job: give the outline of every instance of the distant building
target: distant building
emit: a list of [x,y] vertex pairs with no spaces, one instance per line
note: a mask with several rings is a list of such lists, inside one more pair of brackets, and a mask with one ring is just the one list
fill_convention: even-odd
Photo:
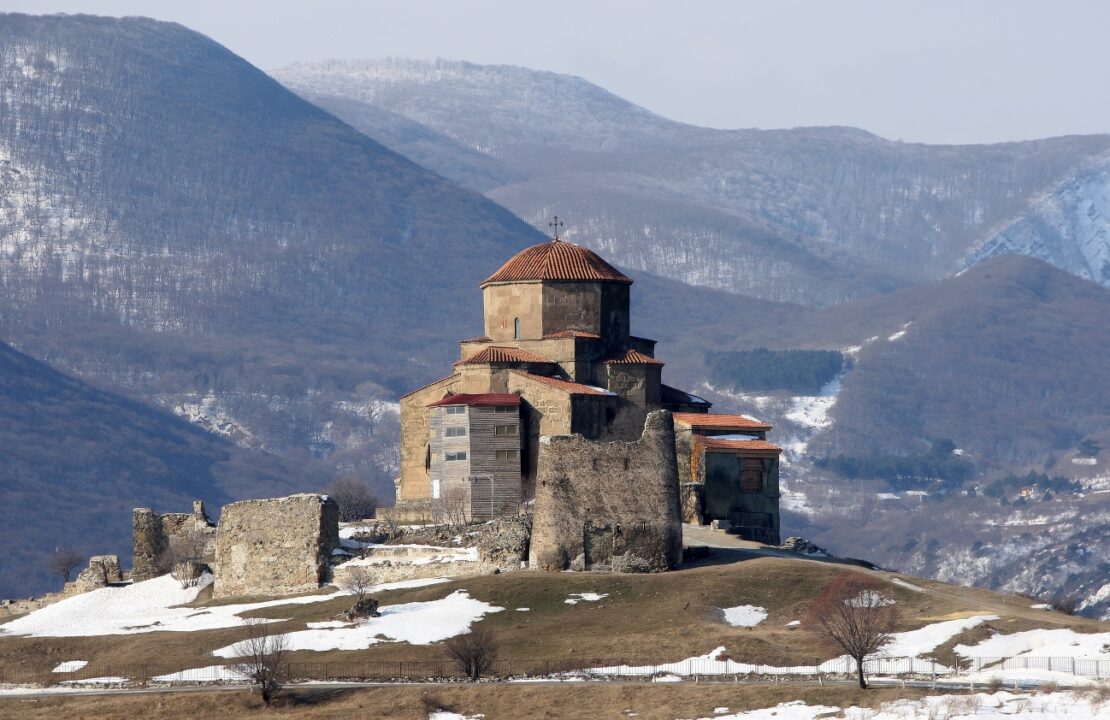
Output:
[[632,442],[640,439],[648,413],[659,409],[674,412],[678,477],[683,487],[684,516],[690,522],[722,521],[755,540],[778,543],[778,448],[765,440],[770,427],[745,416],[709,414],[710,402],[661,383],[662,362],[655,357],[655,341],[631,335],[629,303],[632,280],[586,247],[555,239],[521,251],[481,283],[484,302],[484,335],[460,341],[460,354],[451,374],[401,397],[401,472],[396,481],[399,518],[426,515],[430,506],[461,503],[472,520],[516,512],[521,503],[534,499],[540,436],[579,434],[588,440]]

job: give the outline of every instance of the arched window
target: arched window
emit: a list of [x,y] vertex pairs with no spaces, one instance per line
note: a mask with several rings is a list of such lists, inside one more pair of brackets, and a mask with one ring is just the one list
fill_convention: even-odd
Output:
[[521,335],[520,334],[520,318],[514,318],[514,339],[520,339]]

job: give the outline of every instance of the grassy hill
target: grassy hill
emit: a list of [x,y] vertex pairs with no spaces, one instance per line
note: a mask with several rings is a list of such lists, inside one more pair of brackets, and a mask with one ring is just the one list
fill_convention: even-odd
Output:
[[[384,606],[435,601],[461,590],[477,600],[505,609],[487,614],[477,624],[496,633],[502,660],[526,668],[590,667],[611,664],[661,664],[704,655],[723,645],[724,656],[735,661],[778,666],[806,665],[834,656],[808,632],[785,627],[792,620],[805,620],[809,607],[825,586],[843,572],[859,572],[874,576],[903,608],[902,630],[913,630],[932,623],[976,616],[999,616],[966,632],[959,632],[924,656],[951,663],[951,648],[958,642],[976,642],[995,632],[1008,634],[1036,628],[1071,629],[1081,633],[1105,632],[1105,624],[1030,608],[1031,600],[818,561],[789,558],[761,557],[735,562],[725,553],[724,564],[701,564],[662,574],[625,575],[519,572],[461,579],[430,586],[373,593]],[[17,666],[24,671],[53,668],[60,658],[89,660],[84,676],[144,671],[151,675],[224,663],[211,652],[245,637],[242,627],[214,630],[83,637],[14,637],[0,632],[0,671]],[[358,650],[297,651],[290,655],[293,663],[335,663],[437,661],[446,660],[443,642],[423,645],[386,641]],[[272,631],[302,631],[307,623],[331,620],[352,603],[347,596],[300,604],[278,604],[243,612],[243,617],[276,618]],[[765,608],[769,616],[755,627],[733,627],[723,621],[720,609],[749,604]],[[595,602],[566,603],[573,593],[595,593],[605,596]],[[228,599],[213,604],[202,596],[188,607],[202,608],[242,602]]]

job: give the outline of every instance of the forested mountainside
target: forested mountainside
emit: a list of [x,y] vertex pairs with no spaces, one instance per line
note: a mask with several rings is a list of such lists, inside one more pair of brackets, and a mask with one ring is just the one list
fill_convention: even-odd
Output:
[[212,424],[267,450],[350,454],[344,462],[354,467],[378,462],[366,452],[382,413],[379,404],[443,368],[455,352],[451,342],[481,326],[477,282],[510,255],[543,237],[503,208],[412,163],[300,98],[213,41],[178,25],[136,18],[2,15],[0,24],[0,334],[14,346],[80,375],[103,378],[171,408],[198,415],[206,408],[219,416]]
[[[294,65],[272,72],[277,79],[402,153],[409,153],[404,138],[388,137],[366,105],[399,113],[492,158],[526,178],[497,186],[473,185],[540,228],[554,209],[568,222],[568,237],[588,239],[618,265],[743,294],[811,305],[827,305],[949,275],[998,250],[1034,255],[1081,276],[1110,284],[1100,269],[1108,251],[1106,205],[1084,226],[1055,223],[1051,213],[1035,211],[1045,196],[1059,194],[1066,205],[1068,180],[1089,168],[1109,168],[1110,136],[1069,137],[985,146],[933,146],[892,142],[851,128],[805,128],[790,130],[717,130],[681,124],[650,113],[582,79],[516,67],[392,59]],[[441,161],[424,153],[422,163],[466,183],[448,155]],[[999,232],[1029,213],[1042,220],[1037,232]],[[1053,231],[1038,232],[1045,222]]]
[[723,408],[750,413],[775,425],[774,438],[786,448],[783,477],[784,532],[804,534],[839,554],[866,558],[886,566],[942,579],[1064,600],[1071,594],[1086,615],[1110,617],[1110,566],[1098,551],[1110,543],[1110,383],[1104,368],[1110,353],[1110,291],[1036,260],[1021,257],[993,257],[955,278],[819,311],[772,316],[765,327],[746,327],[726,348],[738,350],[757,346],[841,350],[843,370],[818,391],[774,390],[706,367],[708,383],[688,385]]
[[204,499],[214,519],[221,505],[232,500],[324,488],[330,480],[330,470],[322,463],[305,458],[295,462],[240,448],[169,413],[73,378],[0,342],[0,491],[0,540],[5,550],[0,572],[0,598],[25,597],[60,588],[61,580],[47,572],[47,557],[56,548],[71,548],[90,554],[116,553],[129,563],[132,507],[151,507],[163,512],[191,510],[192,499]]

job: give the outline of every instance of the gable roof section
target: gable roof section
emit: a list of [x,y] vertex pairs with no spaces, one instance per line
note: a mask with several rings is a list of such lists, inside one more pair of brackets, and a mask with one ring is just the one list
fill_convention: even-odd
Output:
[[570,394],[605,396],[611,396],[615,394],[604,389],[577,383],[557,378],[550,377],[519,371],[512,371],[513,373],[564,391]]
[[767,441],[754,438],[750,440],[727,439],[698,435],[694,435],[695,442],[707,451],[728,452],[736,452],[740,454],[747,452],[763,454],[778,454],[782,452],[782,448]]
[[589,339],[601,339],[600,335],[593,333],[584,331],[569,329],[543,335],[544,339],[580,338]]
[[553,364],[551,360],[532,352],[512,347],[492,346],[483,349],[474,355],[464,360],[455,363],[456,365],[463,364],[536,363]]
[[450,395],[438,401],[431,403],[426,407],[435,407],[455,405],[478,406],[494,406],[519,405],[521,401],[520,396],[512,393],[486,393],[482,394],[460,393],[461,394]]
[[674,387],[665,384],[661,384],[661,400],[664,405],[670,404],[675,405],[702,405],[707,408],[712,406],[712,403],[700,397]]
[[634,349],[629,349],[623,352],[605,359],[603,362],[607,364],[625,364],[630,365],[634,364],[641,365],[663,365],[663,362],[646,354]]
[[580,245],[556,240],[548,242],[528,247],[512,257],[482,283],[483,288],[488,283],[545,280],[612,282],[630,285],[633,281],[591,250]]
[[674,421],[688,426],[695,429],[720,430],[734,430],[769,431],[772,426],[757,420],[743,415],[729,414],[701,413],[678,412],[673,414]]
[[450,380],[455,380],[460,378],[461,376],[457,374],[453,374],[448,376],[441,378],[415,389],[401,396],[400,400]]

